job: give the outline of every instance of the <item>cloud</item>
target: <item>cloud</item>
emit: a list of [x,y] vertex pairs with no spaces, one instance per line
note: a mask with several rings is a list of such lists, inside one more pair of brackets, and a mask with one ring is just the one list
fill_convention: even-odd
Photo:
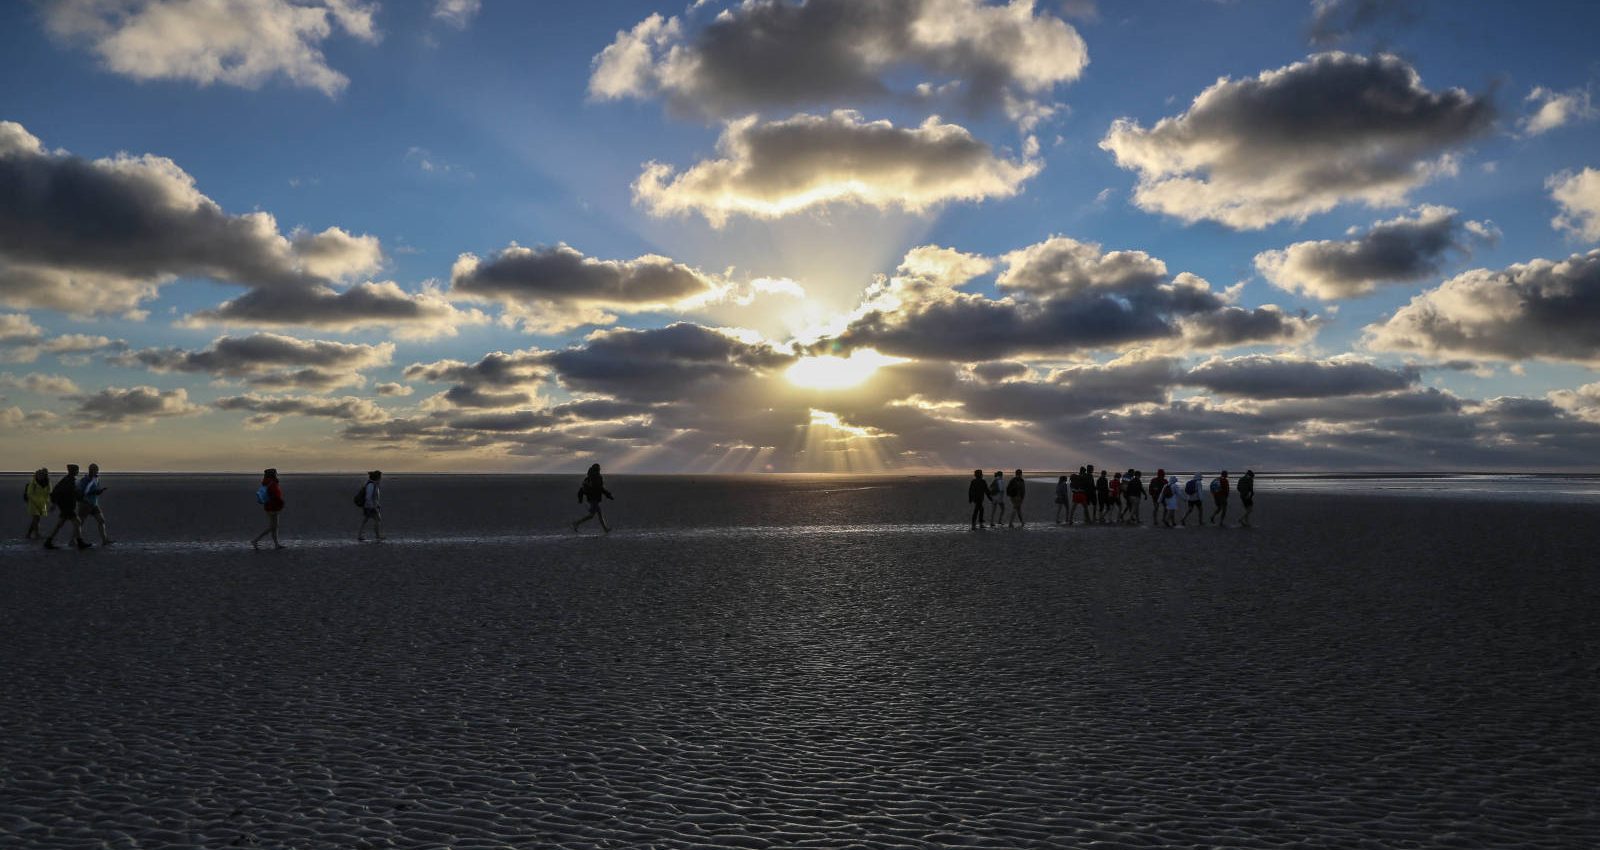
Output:
[[1549,401],[1561,409],[1574,414],[1589,422],[1600,423],[1600,382],[1584,385],[1574,390],[1557,390],[1548,394]]
[[595,56],[588,91],[598,100],[663,97],[675,111],[710,117],[732,117],[779,108],[855,104],[867,99],[919,99],[918,90],[956,93],[975,110],[1003,103],[1014,116],[1024,114],[1033,99],[1079,77],[1088,61],[1087,48],[1075,29],[1054,15],[1036,14],[1032,0],[995,5],[979,0],[885,0],[869,3],[852,0],[754,0],[727,9],[705,26],[692,30],[686,21],[652,14]]
[[263,211],[231,216],[195,188],[194,179],[169,159],[150,155],[88,160],[58,151],[49,151],[19,124],[0,121],[0,303],[19,308],[55,309],[78,315],[129,312],[155,295],[160,286],[178,277],[195,277],[259,287],[307,288],[376,269],[382,257],[376,237],[356,236],[336,227],[317,233],[298,231],[285,238],[271,215]]
[[1462,221],[1455,210],[1439,206],[1421,206],[1410,216],[1378,222],[1353,241],[1309,241],[1258,254],[1254,260],[1257,270],[1277,287],[1324,300],[1350,298],[1373,294],[1381,284],[1417,281],[1437,275],[1451,250],[1467,256],[1473,241],[1493,241],[1499,232],[1486,222]]
[[481,0],[435,0],[432,16],[457,29],[465,29],[479,12],[481,8]]
[[682,321],[662,328],[642,330],[620,329],[596,332],[581,346],[548,353],[543,357],[563,386],[572,391],[608,394],[633,400],[658,401],[697,397],[728,381],[756,375],[770,375],[794,362],[795,356],[764,341],[747,341],[725,332]]
[[1415,69],[1395,55],[1365,57],[1335,52],[1321,54],[1248,80],[1221,79],[1201,93],[1185,113],[1163,119],[1148,130],[1127,117],[1115,121],[1099,146],[1111,152],[1119,165],[1141,174],[1133,199],[1141,209],[1171,215],[1189,222],[1211,219],[1237,229],[1258,229],[1285,219],[1299,221],[1351,201],[1377,207],[1402,204],[1410,191],[1457,167],[1447,150],[1486,132],[1496,117],[1490,100],[1457,88],[1434,92],[1424,87]]
[[1412,352],[1440,359],[1473,358],[1513,361],[1542,360],[1600,366],[1600,249],[1558,260],[1536,259],[1499,270],[1473,269],[1419,294],[1387,320],[1366,327],[1366,345],[1377,350]]
[[1288,314],[1271,305],[1248,310],[1231,304],[1204,280],[1187,272],[1171,275],[1163,262],[1141,251],[1103,251],[1099,245],[1058,236],[1002,256],[1006,268],[995,280],[1002,297],[992,298],[960,289],[988,269],[988,260],[930,246],[913,250],[894,276],[876,283],[842,332],[813,346],[865,347],[900,356],[970,362],[1028,355],[1062,355],[1150,344],[1177,350],[1224,348],[1246,344],[1299,342],[1313,335],[1318,321],[1303,314]]
[[219,337],[206,348],[196,351],[173,347],[132,351],[110,358],[111,363],[126,366],[141,366],[158,373],[179,372],[207,374],[217,378],[244,379],[254,385],[271,389],[297,388],[321,391],[365,382],[360,371],[389,363],[395,350],[392,342],[371,345],[319,340],[303,340],[271,333],[260,333],[245,337]]
[[1406,389],[1418,381],[1416,371],[1390,369],[1352,358],[1321,360],[1292,356],[1247,355],[1228,359],[1212,358],[1198,365],[1182,377],[1182,384],[1201,387],[1223,396],[1256,399],[1295,399],[1366,395]]
[[28,392],[47,395],[71,395],[80,392],[77,386],[68,376],[37,373],[28,373],[19,377],[9,372],[2,372],[0,376],[0,388],[18,389]]
[[37,359],[40,345],[44,337],[44,330],[34,323],[28,314],[15,313],[11,314],[0,313],[0,362],[32,362]]
[[1011,197],[1043,167],[1034,144],[1021,160],[1005,160],[962,127],[931,117],[916,129],[897,128],[888,121],[865,121],[853,110],[838,110],[827,116],[800,114],[785,120],[762,123],[753,115],[728,123],[717,143],[721,158],[703,161],[678,174],[671,166],[650,162],[633,187],[636,201],[658,216],[698,211],[715,227],[721,227],[732,214],[771,219],[840,202],[919,212],[953,201]]
[[327,331],[341,331],[367,327],[389,327],[398,339],[426,339],[456,335],[460,326],[484,323],[487,319],[480,311],[459,309],[434,288],[426,286],[419,293],[408,292],[392,281],[368,282],[339,290],[323,284],[257,287],[212,309],[199,311],[184,318],[182,325],[192,327],[215,325],[254,327],[270,326],[310,328]]
[[375,43],[380,38],[373,21],[378,4],[347,0],[48,0],[43,7],[45,25],[52,35],[67,41],[87,44],[109,71],[138,80],[184,80],[206,86],[219,83],[253,89],[278,76],[295,86],[315,89],[331,97],[342,91],[350,80],[328,65],[320,47],[337,29],[364,42]]
[[507,353],[498,351],[486,354],[473,364],[457,360],[442,360],[429,363],[413,363],[402,370],[406,381],[455,384],[447,390],[429,400],[433,409],[457,408],[509,408],[535,403],[537,387],[550,379],[550,370],[545,363],[545,353],[538,350],[524,350]]
[[281,416],[292,415],[333,419],[355,423],[375,423],[387,420],[390,414],[369,400],[350,396],[334,398],[290,396],[265,396],[253,393],[220,398],[212,406],[221,411],[245,411],[255,414],[252,418],[257,426],[271,425]]
[[1307,39],[1312,45],[1323,46],[1339,43],[1362,30],[1371,29],[1386,22],[1401,24],[1411,23],[1417,16],[1417,0],[1312,0],[1312,17],[1307,33]]
[[92,394],[70,397],[79,405],[71,415],[73,427],[90,428],[106,426],[147,424],[157,419],[195,415],[203,412],[204,408],[189,402],[186,390],[182,388],[164,391],[148,385],[129,388],[106,388]]
[[386,382],[375,385],[375,389],[379,396],[404,397],[412,395],[415,389],[406,385],[394,382]]
[[589,257],[565,244],[531,249],[514,244],[485,261],[470,253],[461,255],[452,267],[450,292],[453,296],[501,304],[506,317],[519,321],[530,331],[552,333],[587,324],[608,324],[617,320],[616,314],[681,309],[723,286],[722,281],[666,257],[650,254],[631,260],[602,260]]
[[1561,208],[1561,212],[1552,220],[1552,226],[1592,242],[1600,241],[1600,170],[1585,167],[1581,172],[1563,172],[1553,176],[1546,181],[1546,188],[1551,191],[1551,196]]
[[1535,111],[1519,120],[1518,125],[1521,136],[1535,136],[1572,123],[1591,120],[1600,115],[1600,111],[1594,107],[1590,92],[1586,89],[1575,89],[1559,92],[1543,87],[1534,87],[1524,101],[1540,104]]

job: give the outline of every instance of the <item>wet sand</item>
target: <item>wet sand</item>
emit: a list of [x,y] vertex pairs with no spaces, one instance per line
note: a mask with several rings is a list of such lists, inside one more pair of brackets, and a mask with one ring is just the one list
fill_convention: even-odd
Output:
[[[326,847],[1594,847],[1600,838],[1600,529],[1589,506],[1263,494],[1255,529],[1060,528],[1036,521],[1027,531],[963,531],[962,481],[614,481],[616,534],[575,537],[558,526],[580,514],[565,478],[551,490],[481,481],[386,490],[395,542],[358,547],[344,480],[287,482],[286,551],[253,553],[239,541],[256,532],[260,514],[238,508],[231,478],[214,492],[192,481],[114,489],[105,504],[125,543],[80,554],[0,546],[0,826],[6,846],[35,848]],[[152,516],[172,516],[166,537],[139,533]]]

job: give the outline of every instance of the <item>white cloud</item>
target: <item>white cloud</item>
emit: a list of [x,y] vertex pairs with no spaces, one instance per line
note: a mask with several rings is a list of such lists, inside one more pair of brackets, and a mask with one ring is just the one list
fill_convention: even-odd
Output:
[[1523,136],[1535,136],[1572,123],[1591,120],[1600,115],[1593,105],[1590,93],[1585,89],[1576,89],[1560,92],[1542,87],[1535,87],[1524,100],[1539,105],[1534,112],[1522,118],[1517,124]]
[[1600,170],[1585,167],[1581,172],[1563,172],[1553,176],[1545,183],[1552,196],[1562,211],[1551,221],[1554,227],[1592,242],[1600,240]]
[[827,116],[802,115],[763,124],[753,115],[727,124],[717,144],[721,158],[703,161],[680,173],[665,164],[651,163],[634,185],[635,199],[657,216],[697,211],[717,228],[733,215],[775,218],[832,204],[843,203],[920,212],[952,201],[1010,197],[1043,168],[1031,137],[1023,158],[1007,161],[962,127],[931,117],[916,129],[898,128],[887,121],[865,121],[854,111],[838,110]]
[[432,16],[457,29],[465,29],[481,9],[481,0],[435,0]]
[[328,66],[320,46],[338,29],[362,41],[375,42],[380,38],[373,21],[378,4],[351,0],[51,0],[44,7],[45,24],[52,34],[70,41],[85,41],[109,70],[139,80],[163,79],[188,81],[204,85],[220,83],[254,89],[275,77],[334,96],[348,86],[348,77]]
[[1237,229],[1258,229],[1285,219],[1298,221],[1352,201],[1376,207],[1403,204],[1409,192],[1438,176],[1456,172],[1457,162],[1448,149],[1487,131],[1495,118],[1491,100],[1456,89],[1429,91],[1411,65],[1392,55],[1365,57],[1332,52],[1242,80],[1221,79],[1198,95],[1186,113],[1162,119],[1148,130],[1129,118],[1115,121],[1101,143],[1122,167],[1140,172],[1140,181],[1132,199],[1141,208],[1190,221],[1214,220]]
[[1358,297],[1375,293],[1381,284],[1419,281],[1439,273],[1449,251],[1468,255],[1473,241],[1495,241],[1500,233],[1490,223],[1460,220],[1455,209],[1425,204],[1414,211],[1414,215],[1378,222],[1355,239],[1346,241],[1321,240],[1296,243],[1282,250],[1267,251],[1257,255],[1254,263],[1259,272],[1277,287],[1325,300]]

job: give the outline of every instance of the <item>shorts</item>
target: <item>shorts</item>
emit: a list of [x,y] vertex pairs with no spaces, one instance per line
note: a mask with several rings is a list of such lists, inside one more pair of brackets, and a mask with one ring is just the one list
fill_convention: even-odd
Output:
[[364,519],[382,520],[379,508],[367,508],[363,507]]
[[1248,497],[1246,496],[1241,496],[1240,500],[1243,507],[1248,510],[1253,506],[1253,496]]
[[1078,492],[1073,494],[1072,499],[1073,503],[1079,505],[1087,505],[1088,502],[1087,493]]
[[588,504],[588,514],[592,516],[601,513],[601,503],[598,501],[590,501]]
[[1219,493],[1213,495],[1214,504],[1219,507],[1225,506],[1227,502],[1228,498],[1226,494]]
[[85,503],[80,503],[77,507],[77,512],[80,520],[86,519],[90,517],[103,517],[101,510],[98,506]]
[[53,502],[52,505],[61,516],[66,517],[77,517],[77,504],[66,504],[58,502]]
[[1009,499],[1011,504],[1015,510],[1020,510],[1021,507],[1024,500],[1024,497],[1019,496],[1009,497]]

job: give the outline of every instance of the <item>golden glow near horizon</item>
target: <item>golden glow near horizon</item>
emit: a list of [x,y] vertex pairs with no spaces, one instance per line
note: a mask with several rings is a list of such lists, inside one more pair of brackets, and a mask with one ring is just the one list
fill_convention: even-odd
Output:
[[891,357],[870,349],[861,349],[853,352],[847,357],[828,355],[803,357],[791,366],[786,373],[788,380],[797,387],[816,390],[833,390],[853,388],[865,382],[882,366],[902,362],[902,358]]

